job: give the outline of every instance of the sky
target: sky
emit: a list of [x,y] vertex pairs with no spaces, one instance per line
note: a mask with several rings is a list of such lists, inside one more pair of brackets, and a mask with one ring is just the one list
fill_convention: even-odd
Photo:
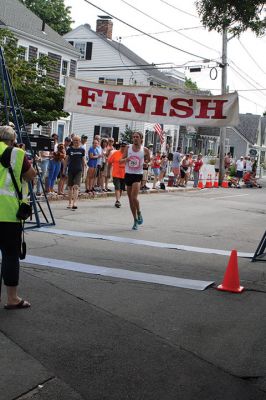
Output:
[[[178,71],[183,73],[197,83],[199,89],[208,89],[214,94],[221,94],[221,69],[217,67],[217,75],[215,69],[211,70],[212,66],[221,61],[222,47],[222,35],[214,31],[209,31],[203,27],[197,13],[194,0],[91,0],[90,2],[103,10],[99,10],[84,0],[64,0],[66,6],[71,6],[71,15],[74,22],[72,28],[88,23],[95,31],[97,16],[110,14],[131,25],[177,48],[172,48],[144,35],[114,18],[113,23],[113,40],[118,40],[148,62],[158,64],[166,68],[167,63],[178,66]],[[266,36],[258,38],[251,31],[247,31],[238,38],[233,38],[228,41],[228,82],[229,92],[238,90],[240,113],[250,113],[262,115],[266,110]],[[201,66],[201,72],[190,72],[188,66]],[[214,60],[209,63],[205,60]]]

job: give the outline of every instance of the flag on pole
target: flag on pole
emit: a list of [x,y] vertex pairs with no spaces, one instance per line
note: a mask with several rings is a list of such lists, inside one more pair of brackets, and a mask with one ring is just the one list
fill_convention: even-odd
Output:
[[156,133],[160,138],[160,140],[161,146],[164,142],[164,133],[162,127],[162,126],[158,123],[154,125],[154,129]]

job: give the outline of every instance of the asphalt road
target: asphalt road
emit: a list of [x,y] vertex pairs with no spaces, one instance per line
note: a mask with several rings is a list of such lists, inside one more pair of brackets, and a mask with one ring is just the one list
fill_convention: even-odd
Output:
[[[254,253],[266,226],[265,186],[263,189],[218,189],[146,195],[140,197],[144,220],[138,231],[131,231],[132,221],[126,197],[122,197],[122,209],[115,209],[113,198],[80,201],[78,211],[66,210],[66,202],[51,203],[57,225],[49,232],[32,231],[27,233],[28,254],[40,258],[23,264],[21,276],[21,293],[33,303],[31,309],[9,312],[0,308],[0,336],[1,356],[0,400],[31,399],[37,400],[60,399],[110,400],[227,399],[266,399],[266,287],[265,262],[251,263],[249,258],[238,257],[240,282],[246,289],[240,294],[218,291],[212,286],[201,291],[171,285],[171,278],[221,283],[229,259],[229,255],[219,255],[216,250],[222,250]],[[134,279],[127,271],[147,274]],[[159,283],[149,283],[149,276],[158,276]],[[170,284],[162,284],[165,276],[170,277]],[[62,233],[54,233],[53,229],[59,229]]]

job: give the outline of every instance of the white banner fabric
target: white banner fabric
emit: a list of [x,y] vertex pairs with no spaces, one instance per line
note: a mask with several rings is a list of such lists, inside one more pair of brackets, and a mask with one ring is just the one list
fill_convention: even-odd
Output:
[[117,118],[126,120],[175,125],[184,125],[207,126],[221,127],[226,126],[236,126],[239,122],[239,113],[238,96],[237,92],[230,94],[216,96],[212,96],[189,94],[185,94],[179,90],[170,90],[152,86],[148,87],[136,86],[122,86],[118,85],[114,86],[94,83],[68,77],[64,102],[64,110],[68,112],[73,112],[104,117]]

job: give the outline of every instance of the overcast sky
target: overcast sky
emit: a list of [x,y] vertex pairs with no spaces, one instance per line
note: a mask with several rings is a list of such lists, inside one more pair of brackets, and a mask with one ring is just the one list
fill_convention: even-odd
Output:
[[[108,13],[159,39],[194,55],[187,54],[183,52],[169,47],[143,35],[115,19],[113,21],[113,40],[120,40],[126,46],[150,63],[172,63],[179,66],[184,64],[206,66],[212,64],[203,62],[204,59],[221,60],[222,38],[220,34],[208,31],[202,27],[196,11],[194,0],[103,0],[91,0],[91,2],[107,12],[101,11],[89,4],[84,0],[65,0],[65,6],[72,6],[71,13],[73,21],[73,28],[85,23],[91,24],[91,29],[95,30],[97,16]],[[247,32],[241,35],[240,39],[231,39],[228,44],[228,83],[230,91],[239,90],[240,113],[262,114],[266,109],[266,35],[259,39],[252,32]],[[186,76],[197,82],[199,88],[211,90],[213,94],[219,94],[221,86],[221,71],[218,67],[218,75],[216,80],[210,79],[210,69],[205,67],[200,72],[192,73],[186,68],[179,68],[179,72],[184,72]],[[193,60],[194,63],[185,64]],[[216,71],[212,71],[214,77]],[[153,21],[150,17],[158,21]],[[261,91],[256,89],[265,89]]]

